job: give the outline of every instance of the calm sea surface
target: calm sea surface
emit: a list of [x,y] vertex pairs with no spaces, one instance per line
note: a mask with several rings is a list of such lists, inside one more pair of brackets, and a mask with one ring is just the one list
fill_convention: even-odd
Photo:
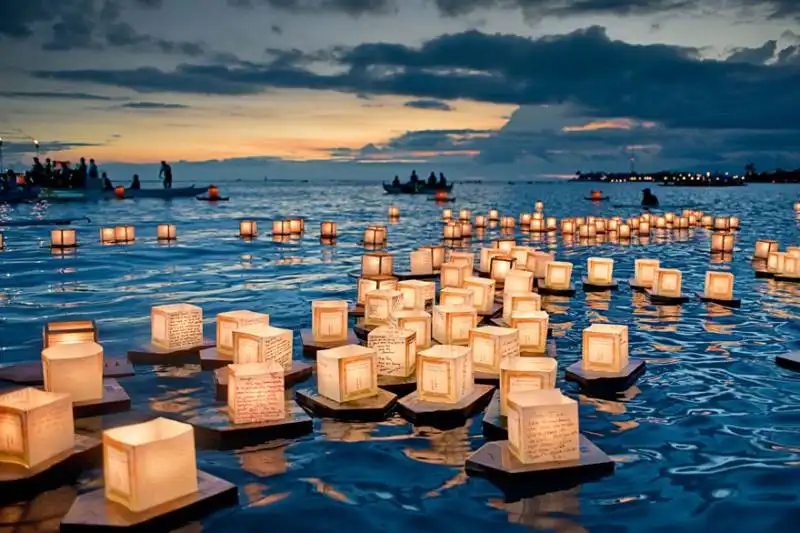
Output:
[[[314,433],[303,439],[230,452],[198,452],[199,467],[240,486],[240,507],[213,515],[202,523],[202,531],[361,531],[554,531],[562,533],[785,532],[800,530],[800,375],[776,367],[774,357],[800,343],[800,286],[754,278],[749,261],[756,238],[778,239],[782,247],[799,244],[798,223],[791,208],[800,186],[755,186],[727,189],[654,189],[663,203],[742,217],[732,261],[712,262],[707,232],[693,230],[682,236],[654,236],[648,244],[581,246],[519,235],[519,240],[557,251],[558,257],[575,263],[574,281],[584,273],[587,256],[612,257],[617,279],[631,278],[635,257],[658,257],[664,266],[682,269],[684,292],[702,291],[706,269],[731,270],[736,276],[735,291],[743,301],[741,309],[731,310],[694,301],[682,306],[655,307],[623,285],[614,295],[582,293],[570,299],[551,299],[547,306],[555,331],[560,369],[559,386],[580,401],[581,430],[617,462],[614,476],[570,490],[510,503],[488,482],[464,475],[464,459],[483,443],[480,414],[458,429],[445,431],[413,426],[396,417],[382,423],[344,423],[316,419]],[[213,336],[216,313],[245,308],[270,314],[272,324],[296,330],[295,357],[300,358],[299,328],[310,327],[310,299],[355,297],[355,283],[346,273],[359,270],[361,231],[370,223],[385,223],[388,205],[400,205],[401,222],[389,226],[389,249],[404,266],[410,249],[439,241],[441,208],[423,197],[388,197],[375,185],[276,185],[236,183],[221,188],[232,200],[216,205],[191,199],[105,201],[96,203],[3,207],[6,219],[89,217],[76,225],[82,246],[71,256],[50,255],[48,227],[4,228],[7,249],[0,254],[0,363],[39,359],[43,324],[56,320],[95,319],[107,356],[119,356],[149,336],[149,308],[154,305],[186,301],[203,307],[207,335]],[[629,325],[631,356],[648,360],[647,373],[618,402],[579,397],[573,385],[563,383],[563,369],[581,357],[581,331],[595,321]],[[453,207],[485,213],[492,205],[515,217],[541,199],[549,216],[632,214],[639,209],[612,209],[611,202],[595,205],[583,200],[591,186],[572,184],[457,184]],[[213,402],[211,374],[191,365],[183,368],[139,367],[137,377],[121,379],[139,413],[190,417]],[[43,496],[26,508],[0,510],[0,530],[16,521],[38,522],[37,531],[53,530],[74,496],[74,489],[66,488]],[[307,231],[301,241],[286,245],[271,242],[270,219],[304,215]],[[137,243],[127,246],[100,246],[98,226],[130,223],[136,227]],[[606,185],[614,203],[637,204],[642,185]],[[335,247],[319,245],[319,221],[337,220],[341,237]],[[261,220],[262,237],[252,243],[237,239],[239,219]],[[163,221],[177,224],[178,244],[162,246],[155,241],[155,226]],[[126,415],[79,422],[88,431],[127,420]],[[86,475],[76,489],[83,491],[100,486],[98,473]]]

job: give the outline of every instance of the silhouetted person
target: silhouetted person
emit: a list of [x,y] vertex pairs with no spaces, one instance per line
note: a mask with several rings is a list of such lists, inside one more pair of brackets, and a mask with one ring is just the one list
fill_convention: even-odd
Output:
[[416,186],[416,185],[419,181],[418,175],[417,174],[415,170],[412,170],[412,173],[410,177],[410,182],[411,184]]
[[88,168],[86,163],[85,158],[81,157],[78,165],[73,174],[72,179],[72,186],[76,188],[84,188],[86,184],[88,173]]
[[438,185],[441,186],[446,186],[447,182],[445,177],[443,173],[440,172],[439,177]]
[[66,161],[62,161],[60,164],[60,176],[57,177],[56,184],[57,187],[66,187],[69,183],[70,179],[71,171]]
[[103,172],[102,175],[103,190],[106,191],[113,191],[114,189],[113,183],[111,181],[107,176],[107,172]]
[[88,168],[88,177],[91,179],[99,179],[99,175],[98,168],[96,164],[94,159],[90,159],[89,165]]
[[398,186],[400,185],[400,181],[399,176],[396,175],[393,180],[391,185]]
[[134,190],[138,190],[142,187],[141,186],[138,174],[133,174],[133,179],[130,186],[130,189]]
[[645,207],[659,207],[659,201],[657,197],[653,194],[649,188],[643,189],[643,195],[641,205]]
[[172,171],[170,166],[165,161],[161,161],[161,167],[159,173],[159,178],[163,178],[163,187],[166,189],[172,189]]

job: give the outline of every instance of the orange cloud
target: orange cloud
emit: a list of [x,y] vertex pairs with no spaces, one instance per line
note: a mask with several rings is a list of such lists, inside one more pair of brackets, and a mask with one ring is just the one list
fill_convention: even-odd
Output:
[[622,129],[629,130],[635,127],[641,127],[649,129],[657,126],[656,122],[646,121],[642,122],[626,118],[616,118],[607,120],[593,121],[580,126],[570,126],[562,128],[562,131],[567,132],[594,131],[604,129]]

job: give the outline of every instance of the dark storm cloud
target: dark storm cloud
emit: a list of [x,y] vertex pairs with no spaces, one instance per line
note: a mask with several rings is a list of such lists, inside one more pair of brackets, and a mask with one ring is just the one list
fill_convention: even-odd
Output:
[[124,104],[118,107],[127,109],[148,110],[177,109],[187,109],[191,106],[181,104],[154,102],[132,102]]
[[62,92],[32,91],[28,92],[22,91],[1,91],[0,98],[31,99],[67,100],[102,101],[111,101],[120,100],[120,98],[106,96],[82,92]]
[[[80,148],[100,146],[96,143],[61,141],[40,141],[39,144],[40,153],[44,154]],[[32,140],[15,140],[10,142],[6,139],[3,140],[3,153],[8,156],[12,156],[24,154],[30,154],[35,152],[35,148]]]
[[412,108],[433,110],[450,111],[455,110],[452,106],[445,102],[439,100],[423,99],[418,100],[413,100],[405,102],[403,106]]

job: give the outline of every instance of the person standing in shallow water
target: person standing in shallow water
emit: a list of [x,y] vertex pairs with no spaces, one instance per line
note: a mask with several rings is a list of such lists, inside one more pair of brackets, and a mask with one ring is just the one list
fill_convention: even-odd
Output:
[[172,189],[172,174],[171,167],[165,161],[161,161],[161,168],[159,174],[159,178],[163,178],[163,187],[166,189]]
[[657,197],[653,194],[649,188],[645,188],[643,191],[643,195],[641,203],[643,207],[659,207],[659,201]]

